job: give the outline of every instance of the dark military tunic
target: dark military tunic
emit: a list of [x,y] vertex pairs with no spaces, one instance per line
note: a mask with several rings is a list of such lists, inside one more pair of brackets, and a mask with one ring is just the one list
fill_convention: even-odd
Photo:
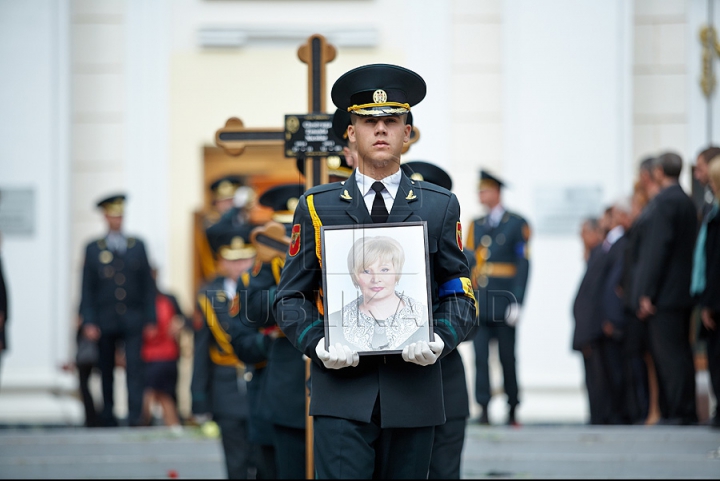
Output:
[[[278,477],[282,479],[305,477],[306,437],[306,413],[305,362],[301,354],[280,331],[280,336],[269,345],[268,363],[262,397],[268,408],[273,425]],[[274,314],[271,307],[276,295],[277,286],[284,263],[282,257],[276,257],[269,263],[264,263],[258,273],[250,279],[248,306],[248,319],[251,325],[262,326],[266,329],[278,329]],[[287,234],[291,234],[291,225],[287,225]]]
[[80,310],[84,325],[94,324],[102,331],[99,343],[99,365],[102,375],[104,405],[102,419],[107,426],[117,424],[113,415],[113,382],[116,343],[124,340],[128,394],[129,424],[140,423],[144,385],[143,366],[140,354],[143,326],[156,323],[155,304],[156,288],[152,277],[144,243],[135,237],[125,237],[125,250],[110,251],[105,237],[87,245],[83,270],[82,295]]
[[[354,173],[347,181],[313,188],[302,196],[295,212],[293,231],[294,237],[278,289],[275,305],[277,322],[292,344],[311,359],[311,395],[310,414],[314,416],[315,429],[329,435],[315,437],[316,453],[327,453],[320,468],[326,473],[366,473],[378,470],[372,466],[374,456],[359,452],[350,457],[345,451],[337,459],[349,463],[339,467],[331,454],[341,443],[358,444],[357,436],[381,436],[377,429],[390,430],[398,437],[389,444],[380,443],[375,449],[381,468],[408,475],[418,472],[410,466],[402,467],[411,453],[395,451],[394,446],[409,447],[417,455],[431,454],[433,426],[445,423],[442,383],[442,369],[439,362],[428,366],[421,366],[403,361],[400,355],[363,356],[357,367],[334,370],[325,368],[314,350],[324,334],[323,314],[318,310],[322,271],[320,264],[320,226],[372,224],[372,219],[359,190]],[[455,349],[472,327],[475,304],[470,285],[467,261],[461,250],[458,201],[454,195],[445,189],[426,182],[412,181],[403,173],[387,222],[427,221],[430,287],[434,309],[434,330],[445,342],[442,358]],[[337,433],[335,440],[329,433]]]
[[506,310],[511,303],[523,304],[529,272],[529,246],[530,229],[524,218],[511,212],[505,211],[497,226],[491,226],[488,215],[474,220],[468,236],[467,248],[475,251],[476,265],[472,273],[473,284],[478,293],[479,323],[474,340],[476,359],[476,399],[480,405],[487,406],[491,397],[488,368],[488,343],[491,338],[497,338],[506,394],[510,407],[519,403],[515,363],[515,327],[506,323]]
[[[219,276],[202,288],[198,294],[197,309],[203,322],[195,324],[194,357],[193,375],[191,387],[193,413],[200,414],[211,413],[221,430],[227,472],[230,479],[243,479],[247,477],[249,454],[247,435],[248,404],[246,383],[243,377],[243,365],[235,354],[231,345],[229,332],[232,328],[233,320],[239,313],[239,297],[230,298],[225,290],[224,277]],[[247,283],[247,276],[243,277],[237,283]]]

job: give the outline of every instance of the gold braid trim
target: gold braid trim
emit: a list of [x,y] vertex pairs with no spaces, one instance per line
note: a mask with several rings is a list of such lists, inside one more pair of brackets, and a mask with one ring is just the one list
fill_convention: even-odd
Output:
[[348,112],[362,111],[363,109],[367,109],[375,107],[396,107],[400,109],[405,109],[406,111],[410,111],[410,106],[408,103],[390,102],[384,102],[380,103],[370,103],[358,105],[354,105],[347,108]]
[[203,312],[206,322],[218,344],[222,352],[219,352],[211,346],[210,351],[211,358],[216,364],[227,365],[244,366],[242,362],[237,358],[230,343],[230,336],[222,327],[218,321],[216,314],[210,303],[209,299],[203,294],[199,294],[198,298],[199,304]]
[[284,267],[285,262],[285,258],[279,256],[275,257],[271,261],[271,266],[272,272],[276,285],[280,284],[279,283],[282,268]]
[[318,215],[314,205],[314,195],[309,195],[307,198],[308,209],[311,216],[312,221],[314,229],[315,236],[316,250],[316,255],[318,259],[321,269],[322,267],[322,258],[321,231],[322,223]]

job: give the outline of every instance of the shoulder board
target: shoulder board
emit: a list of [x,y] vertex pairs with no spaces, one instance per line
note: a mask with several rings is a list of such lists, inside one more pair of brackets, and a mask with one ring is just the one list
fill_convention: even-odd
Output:
[[133,237],[127,237],[126,241],[127,243],[127,248],[131,248],[133,247],[140,242],[137,238]]
[[418,185],[424,191],[433,191],[431,192],[442,194],[447,197],[451,197],[452,193],[446,189],[435,184],[425,181],[414,181],[410,181]]
[[304,193],[305,197],[309,195],[332,191],[340,188],[343,185],[339,182],[332,183],[324,184],[315,186]]

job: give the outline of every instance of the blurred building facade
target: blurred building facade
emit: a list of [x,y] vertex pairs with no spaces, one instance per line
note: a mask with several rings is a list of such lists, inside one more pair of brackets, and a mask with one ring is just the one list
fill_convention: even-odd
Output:
[[[0,6],[0,209],[15,192],[26,192],[32,207],[13,207],[32,228],[14,231],[4,216],[2,254],[11,295],[10,351],[4,355],[0,377],[0,421],[79,417],[79,404],[56,394],[74,390],[74,378],[63,374],[58,367],[74,355],[73,335],[85,242],[103,235],[101,217],[93,207],[96,199],[118,190],[127,192],[126,231],[146,239],[151,260],[159,269],[161,285],[177,293],[184,308],[192,307],[192,212],[203,204],[202,164],[204,147],[214,145],[214,133],[230,117],[239,116],[248,127],[281,127],[284,113],[303,113],[307,107],[306,66],[297,59],[296,49],[312,33],[321,33],[338,48],[337,59],[328,65],[328,85],[348,69],[367,63],[397,63],[419,72],[428,83],[428,97],[412,112],[423,137],[404,157],[434,161],[452,174],[465,228],[481,211],[475,190],[480,167],[498,173],[510,183],[504,198],[509,208],[523,213],[532,225],[532,266],[517,348],[523,419],[581,422],[585,416],[580,360],[570,352],[572,299],[584,269],[578,219],[599,213],[611,200],[630,193],[637,163],[643,155],[674,149],[689,163],[709,141],[708,121],[720,126],[720,106],[708,105],[699,86],[703,53],[697,32],[708,19],[708,0],[339,0],[335,1],[171,0],[2,0]],[[690,186],[689,168],[683,174],[684,186]]]

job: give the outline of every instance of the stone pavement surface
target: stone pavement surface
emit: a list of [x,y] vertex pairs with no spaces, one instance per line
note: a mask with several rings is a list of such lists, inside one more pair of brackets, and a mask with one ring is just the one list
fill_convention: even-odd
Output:
[[[468,429],[463,468],[463,478],[691,478],[720,479],[720,431],[702,427],[591,427],[575,425],[529,425],[517,428],[498,426],[485,427],[471,425]],[[197,429],[187,428],[178,436],[163,427],[151,428],[84,429],[80,428],[46,428],[0,429],[0,478],[168,478],[172,477],[218,479],[225,477],[220,441],[203,437]]]

